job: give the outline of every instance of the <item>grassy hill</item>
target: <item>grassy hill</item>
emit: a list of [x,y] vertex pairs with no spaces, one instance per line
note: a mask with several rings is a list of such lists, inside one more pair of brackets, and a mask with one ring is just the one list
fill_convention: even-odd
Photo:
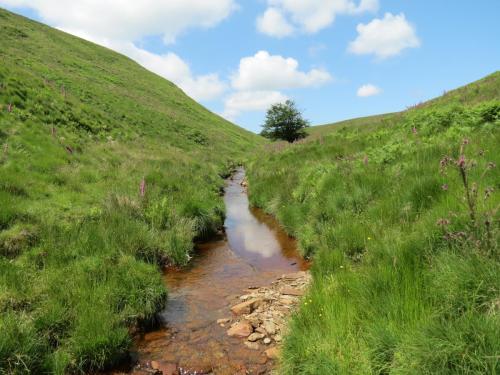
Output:
[[[416,105],[408,109],[409,111],[424,107],[437,107],[454,104],[458,105],[471,106],[476,105],[489,100],[500,100],[500,70],[480,80],[451,91],[446,92],[443,96]],[[352,119],[330,124],[314,126],[308,129],[309,134],[314,137],[318,137],[339,129],[345,127],[363,127],[364,130],[371,131],[375,127],[389,121],[402,113],[401,112],[383,114]]]
[[500,77],[498,73],[410,110],[397,114],[360,119],[310,130],[322,134],[290,146],[266,147],[248,168],[250,201],[276,216],[289,233],[298,238],[302,253],[313,258],[313,284],[292,324],[290,335],[286,338],[282,358],[282,371],[286,374],[500,374],[500,281],[499,222],[500,104]]
[[98,370],[111,365],[123,357],[130,345],[129,328],[150,320],[163,304],[166,294],[158,264],[163,263],[185,264],[189,260],[193,239],[209,236],[223,224],[224,208],[220,195],[222,177],[229,168],[262,141],[259,137],[239,128],[210,112],[192,100],[173,84],[147,71],[124,56],[0,9],[0,258],[0,373],[59,373]]

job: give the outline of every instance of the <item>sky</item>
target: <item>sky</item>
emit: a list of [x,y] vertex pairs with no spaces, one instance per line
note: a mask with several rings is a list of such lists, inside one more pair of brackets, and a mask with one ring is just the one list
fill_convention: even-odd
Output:
[[294,100],[306,119],[316,125],[369,115],[397,111],[483,77],[500,68],[500,0],[188,0],[0,0],[0,6],[127,55],[148,69],[174,82],[193,98],[214,112],[254,132],[259,132],[269,105],[289,99]]

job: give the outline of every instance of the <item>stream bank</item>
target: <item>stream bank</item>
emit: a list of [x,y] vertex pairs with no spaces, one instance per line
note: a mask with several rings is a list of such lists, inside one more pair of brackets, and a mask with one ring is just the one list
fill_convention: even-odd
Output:
[[[196,246],[195,254],[190,265],[183,269],[166,269],[164,277],[169,290],[169,300],[160,315],[161,325],[159,329],[141,334],[137,339],[132,355],[138,364],[135,368],[128,372],[136,375],[159,374],[167,375],[210,374],[230,375],[241,374],[268,374],[274,366],[275,349],[282,339],[284,323],[307,285],[309,264],[298,254],[296,242],[281,229],[275,219],[256,208],[250,208],[244,184],[244,169],[239,169],[227,182],[224,197],[226,207],[225,236]],[[236,325],[250,323],[249,335],[234,335],[229,332]],[[255,299],[260,300],[250,308],[235,312],[234,306]],[[260,333],[270,327],[274,324],[276,329]]]

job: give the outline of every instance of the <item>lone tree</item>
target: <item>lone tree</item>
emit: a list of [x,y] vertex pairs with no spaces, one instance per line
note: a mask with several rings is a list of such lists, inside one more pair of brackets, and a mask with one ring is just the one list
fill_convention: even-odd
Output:
[[274,104],[268,109],[265,122],[261,135],[272,140],[285,140],[291,143],[299,139],[305,138],[306,136],[305,128],[309,127],[309,122],[302,117],[302,115],[292,100],[288,100],[284,103]]

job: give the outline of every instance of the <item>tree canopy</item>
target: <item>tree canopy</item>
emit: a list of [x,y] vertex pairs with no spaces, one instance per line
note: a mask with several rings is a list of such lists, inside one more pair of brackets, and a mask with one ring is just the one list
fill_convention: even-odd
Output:
[[272,140],[285,140],[291,143],[299,139],[305,138],[306,136],[305,128],[309,127],[309,122],[303,118],[301,113],[297,108],[295,104],[292,100],[288,100],[284,103],[273,104],[268,110],[266,115],[266,119],[261,135]]

